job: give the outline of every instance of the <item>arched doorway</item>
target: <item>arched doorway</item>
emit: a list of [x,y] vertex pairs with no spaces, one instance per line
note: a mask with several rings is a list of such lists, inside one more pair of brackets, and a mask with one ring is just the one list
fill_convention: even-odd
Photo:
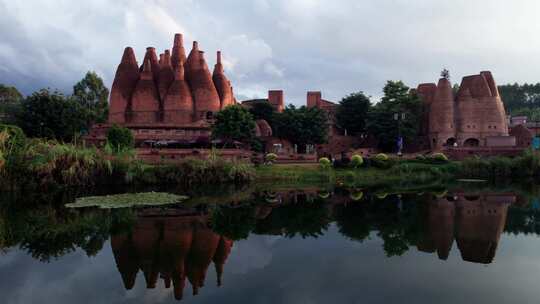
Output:
[[456,139],[452,137],[453,138],[448,138],[446,142],[446,146],[452,147],[456,143]]
[[464,146],[467,147],[478,147],[480,145],[480,141],[478,139],[474,138],[470,138],[466,140],[465,139]]

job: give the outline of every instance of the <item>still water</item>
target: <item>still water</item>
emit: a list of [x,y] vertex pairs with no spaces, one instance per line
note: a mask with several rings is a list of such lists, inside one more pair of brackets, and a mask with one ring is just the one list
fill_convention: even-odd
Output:
[[540,205],[536,191],[508,189],[441,189],[419,193],[387,193],[383,191],[348,191],[341,189],[298,188],[288,187],[284,189],[246,189],[219,195],[191,194],[192,198],[181,207],[141,208],[112,210],[86,209],[68,209],[61,206],[79,194],[65,194],[44,198],[10,198],[3,202],[0,215],[0,294],[2,303],[174,303],[180,300],[185,303],[492,303],[538,303],[540,274]]

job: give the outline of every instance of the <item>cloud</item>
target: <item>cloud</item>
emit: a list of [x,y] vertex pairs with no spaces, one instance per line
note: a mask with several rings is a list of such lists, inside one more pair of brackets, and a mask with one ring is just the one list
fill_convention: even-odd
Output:
[[361,90],[373,96],[380,96],[385,81],[401,79],[411,86],[428,81],[436,81],[442,67],[449,68],[455,81],[466,75],[488,69],[493,71],[498,83],[517,82],[537,82],[540,69],[540,38],[537,34],[540,29],[536,14],[540,6],[539,2],[532,0],[513,2],[501,0],[456,0],[451,2],[423,0],[338,1],[296,0],[253,0],[247,6],[245,0],[214,1],[208,0],[151,1],[135,0],[81,2],[76,5],[67,0],[45,1],[16,1],[0,0],[0,9],[3,13],[0,23],[0,82],[15,85],[27,93],[48,86],[67,91],[89,70],[96,70],[110,85],[124,46],[135,47],[137,57],[141,62],[146,46],[154,46],[160,51],[171,47],[173,34],[178,31],[185,33],[187,47],[195,39],[206,52],[210,66],[215,62],[214,52],[220,48],[223,52],[226,70],[237,92],[264,97],[268,89],[285,89],[288,102],[303,104],[306,90],[322,90],[326,99],[337,100],[352,92]]

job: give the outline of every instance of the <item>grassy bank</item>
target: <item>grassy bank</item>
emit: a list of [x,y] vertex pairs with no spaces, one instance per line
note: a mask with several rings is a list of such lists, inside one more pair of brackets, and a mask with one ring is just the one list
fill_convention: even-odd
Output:
[[540,153],[535,151],[526,151],[521,156],[513,158],[503,157],[496,157],[486,158],[472,157],[462,161],[449,161],[440,153],[438,159],[420,157],[414,160],[392,159],[384,156],[382,161],[375,158],[365,160],[361,166],[346,165],[335,168],[327,164],[267,165],[257,167],[256,171],[257,179],[263,181],[284,181],[304,183],[323,183],[332,182],[352,187],[361,187],[413,185],[425,186],[443,184],[460,179],[479,179],[497,183],[503,182],[510,183],[518,181],[534,180],[540,177]]
[[456,175],[456,163],[434,164],[409,163],[403,162],[386,169],[372,167],[353,169],[355,168],[342,168],[338,169],[330,168],[322,168],[317,164],[280,165],[262,166],[257,167],[256,171],[257,181],[264,182],[272,181],[285,183],[286,182],[291,182],[303,184],[321,184],[330,183],[340,185],[351,188],[364,188],[385,187],[400,188],[423,187],[435,187],[446,183],[454,179]]
[[255,167],[249,163],[228,161],[219,157],[219,150],[214,151],[206,160],[190,159],[174,164],[148,165],[137,159],[133,150],[115,151],[109,147],[102,149],[80,145],[32,139],[26,139],[20,130],[15,127],[6,128],[2,130],[0,125],[0,190],[15,189],[26,187],[45,189],[53,187],[111,185],[160,185],[171,184],[189,186],[228,184],[244,185],[255,181],[259,183],[293,183],[298,186],[307,185],[335,185],[353,188],[366,188],[421,189],[439,187],[461,178],[480,179],[509,182],[540,177],[540,153],[529,151],[514,159],[499,157],[485,159],[473,158],[459,162],[448,161],[443,154],[434,155],[428,158],[420,157],[414,160],[392,159],[382,153],[370,159],[354,158],[347,164],[340,163],[335,169],[326,158],[321,164],[273,165],[262,165]]
[[23,188],[34,188],[47,189],[55,187],[76,186],[87,186],[123,184],[142,184],[146,185],[177,184],[186,186],[223,183],[238,184],[248,183],[254,179],[253,165],[247,163],[226,161],[220,157],[218,152],[214,153],[206,160],[190,159],[174,164],[147,165],[136,159],[135,154],[132,150],[114,151],[108,147],[101,149],[74,144],[67,144],[53,141],[31,140],[0,130],[0,190],[13,190]]

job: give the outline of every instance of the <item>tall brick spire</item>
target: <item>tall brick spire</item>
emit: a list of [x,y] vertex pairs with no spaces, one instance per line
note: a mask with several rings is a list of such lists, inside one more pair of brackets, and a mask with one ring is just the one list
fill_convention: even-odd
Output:
[[143,66],[140,67],[140,71],[142,72],[144,67],[144,62],[145,64],[148,60],[149,61],[151,65],[151,69],[153,74],[153,78],[157,86],[157,82],[159,78],[160,67],[158,58],[154,47],[148,47],[146,51],[145,56],[143,62]]
[[171,60],[172,65],[173,69],[179,68],[178,67],[180,63],[180,62],[184,64],[186,63],[186,57],[185,50],[183,44],[183,35],[178,33],[176,33],[174,39],[174,43],[172,51]]
[[152,64],[150,60],[147,60],[143,65],[143,69],[133,95],[132,100],[133,122],[138,123],[150,123],[157,122],[157,116],[160,110],[159,101],[159,95],[154,80],[154,76]]
[[194,42],[192,51],[190,53],[187,60],[186,73],[186,78],[191,90],[195,105],[196,119],[203,119],[208,117],[210,112],[213,113],[219,111],[221,106],[220,98],[213,81],[207,64],[204,57],[204,52],[199,50],[197,42]]
[[166,50],[163,55],[163,58],[159,74],[158,85],[160,100],[164,101],[168,90],[171,84],[174,80],[174,73],[173,68],[171,64],[171,56],[169,50]]
[[111,89],[110,103],[109,118],[109,122],[114,123],[124,123],[126,120],[125,114],[131,107],[131,97],[139,78],[139,70],[133,49],[130,47],[125,47],[121,61],[117,68],[114,80]]
[[220,99],[220,105],[221,109],[225,108],[226,106],[231,105],[235,103],[232,88],[229,81],[224,73],[224,70],[222,62],[221,52],[219,50],[217,53],[217,59],[212,78]]
[[182,62],[174,71],[174,80],[170,86],[166,97],[163,104],[164,108],[164,118],[165,122],[186,124],[193,121],[194,111],[194,104],[190,89],[184,78],[184,70]]

